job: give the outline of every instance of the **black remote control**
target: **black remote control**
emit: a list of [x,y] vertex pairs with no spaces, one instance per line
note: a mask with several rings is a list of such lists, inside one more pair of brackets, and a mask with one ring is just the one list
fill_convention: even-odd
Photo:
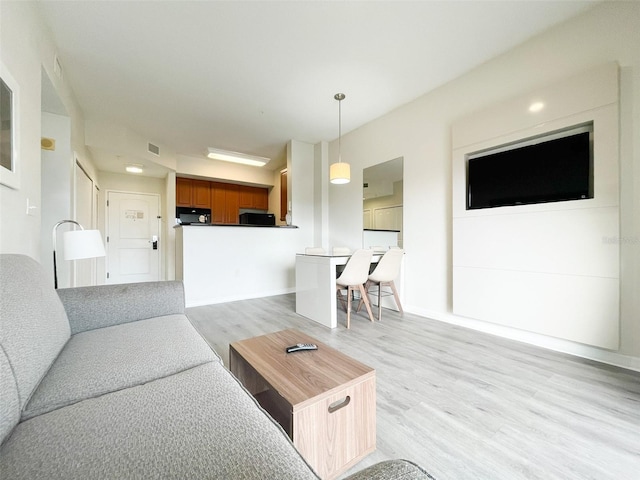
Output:
[[317,345],[313,344],[298,343],[298,344],[292,346],[286,347],[286,353],[291,353],[299,351],[312,350],[316,350],[318,349]]

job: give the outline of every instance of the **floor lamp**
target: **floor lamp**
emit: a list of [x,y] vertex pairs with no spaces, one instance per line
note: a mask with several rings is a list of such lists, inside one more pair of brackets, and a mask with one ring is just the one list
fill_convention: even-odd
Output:
[[64,223],[71,223],[76,225],[81,229],[69,231],[63,233],[63,249],[64,259],[69,261],[90,258],[101,257],[106,255],[101,235],[99,230],[85,230],[80,223],[72,220],[62,220],[54,225],[52,234],[53,238],[53,258],[54,280],[54,287],[58,289],[56,257],[57,249],[57,228]]

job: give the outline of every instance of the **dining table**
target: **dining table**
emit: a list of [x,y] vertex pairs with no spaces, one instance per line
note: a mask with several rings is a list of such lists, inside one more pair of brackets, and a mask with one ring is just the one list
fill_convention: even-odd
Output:
[[[296,257],[295,267],[296,283],[296,313],[332,329],[337,327],[337,306],[336,283],[337,273],[348,261],[351,255],[347,254],[334,255],[330,253],[310,254],[298,253]],[[371,261],[372,265],[377,264],[384,252],[374,251]],[[375,300],[372,295],[372,304],[376,304]],[[391,302],[389,308],[396,308]],[[397,287],[401,282],[396,282]],[[383,302],[383,306],[388,306]]]

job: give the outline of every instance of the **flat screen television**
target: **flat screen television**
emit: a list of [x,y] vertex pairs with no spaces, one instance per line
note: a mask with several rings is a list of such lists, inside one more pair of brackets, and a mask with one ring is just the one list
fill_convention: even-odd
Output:
[[467,155],[467,210],[551,202],[579,200],[593,198],[593,124],[590,123],[555,132]]

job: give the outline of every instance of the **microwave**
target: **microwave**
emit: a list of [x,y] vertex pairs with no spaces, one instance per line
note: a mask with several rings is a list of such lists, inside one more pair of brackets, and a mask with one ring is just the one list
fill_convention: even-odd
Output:
[[267,213],[250,213],[246,212],[239,215],[239,224],[256,225],[271,226],[275,226],[275,215]]

